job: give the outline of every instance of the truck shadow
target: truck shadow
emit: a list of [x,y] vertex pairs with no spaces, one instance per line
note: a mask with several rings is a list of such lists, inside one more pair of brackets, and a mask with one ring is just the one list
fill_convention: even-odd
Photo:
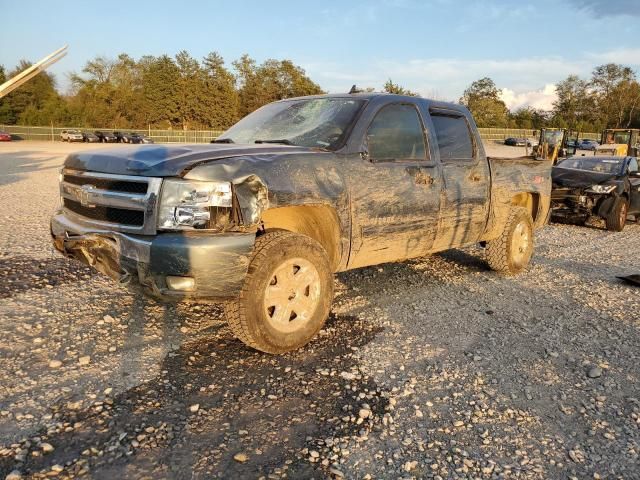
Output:
[[[32,456],[38,449],[35,440],[27,448],[25,463],[21,465],[0,456],[0,477],[17,467],[30,474],[47,473],[54,464],[65,465],[65,473],[73,476],[90,470],[92,478],[118,478],[151,476],[155,478],[209,478],[224,472],[224,478],[244,478],[270,474],[277,470],[295,478],[314,476],[315,466],[300,452],[305,448],[316,450],[328,436],[339,445],[341,437],[349,437],[370,427],[339,419],[345,415],[357,418],[361,403],[368,403],[374,415],[383,415],[387,402],[384,392],[370,378],[358,372],[355,352],[373,339],[380,329],[352,317],[336,318],[332,316],[317,340],[301,350],[287,355],[271,356],[251,350],[233,338],[222,324],[212,326],[167,355],[162,362],[159,375],[114,397],[104,396],[88,406],[78,409],[70,402],[60,402],[51,408],[58,429],[40,432],[36,437],[55,446],[55,452],[45,456]],[[233,456],[240,451],[248,456],[246,462],[233,461]],[[122,366],[122,370],[135,373],[135,361]],[[340,372],[354,372],[348,381],[340,376]]]
[[25,174],[30,173],[60,168],[60,165],[47,166],[46,163],[60,158],[60,156],[52,155],[42,157],[42,152],[36,151],[28,151],[4,153],[0,152],[0,163],[6,164],[3,167],[4,173],[0,178],[0,186],[8,185],[21,180]]

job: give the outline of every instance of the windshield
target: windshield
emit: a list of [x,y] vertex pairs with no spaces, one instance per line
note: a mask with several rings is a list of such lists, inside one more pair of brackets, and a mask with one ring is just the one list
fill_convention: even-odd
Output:
[[315,98],[273,103],[260,108],[243,119],[220,136],[216,141],[221,142],[227,141],[241,144],[260,143],[281,143],[307,147],[334,149],[338,148],[342,143],[357,114],[366,102],[347,98]]
[[600,173],[607,173],[611,174],[620,172],[623,163],[624,157],[619,158],[621,159],[607,158],[581,157],[572,157],[558,163],[557,167],[589,171]]
[[543,139],[543,143],[547,143],[553,146],[561,145],[563,135],[563,131],[559,130],[545,130]]
[[628,144],[630,137],[630,131],[606,131],[605,142],[607,144]]

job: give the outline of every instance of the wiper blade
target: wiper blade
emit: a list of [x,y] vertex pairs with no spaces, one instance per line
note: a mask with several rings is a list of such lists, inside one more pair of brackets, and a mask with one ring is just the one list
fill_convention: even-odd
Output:
[[255,142],[253,143],[259,144],[268,143],[275,144],[294,145],[290,140],[284,139],[274,139],[270,140],[255,140]]
[[228,138],[218,138],[211,141],[210,143],[221,143],[228,144],[235,143],[232,139],[227,137]]

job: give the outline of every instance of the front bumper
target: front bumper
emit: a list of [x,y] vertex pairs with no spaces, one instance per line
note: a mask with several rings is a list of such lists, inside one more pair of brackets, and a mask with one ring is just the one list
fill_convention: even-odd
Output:
[[[199,234],[163,233],[153,236],[132,235],[108,230],[89,229],[59,211],[51,218],[51,232],[55,248],[66,256],[79,260],[117,281],[161,300],[177,301],[189,299],[214,301],[235,298],[241,289],[247,270],[255,239],[254,233]],[[195,279],[195,287],[189,291],[179,291],[167,287],[166,276],[189,277]]]

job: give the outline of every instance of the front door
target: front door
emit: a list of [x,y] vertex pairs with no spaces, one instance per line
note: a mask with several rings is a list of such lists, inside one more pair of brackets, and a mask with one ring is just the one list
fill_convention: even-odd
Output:
[[440,161],[442,165],[443,184],[443,194],[440,224],[435,244],[436,250],[443,250],[477,242],[483,233],[487,223],[490,193],[490,173],[488,163],[481,145],[476,144],[468,119],[458,111],[438,110],[430,110],[430,116],[437,141]]
[[366,130],[367,154],[351,172],[349,185],[352,208],[352,246],[348,267],[352,268],[405,259],[423,255],[431,249],[436,238],[440,201],[441,178],[439,170],[430,153],[423,121],[415,102],[385,104],[376,111]]

